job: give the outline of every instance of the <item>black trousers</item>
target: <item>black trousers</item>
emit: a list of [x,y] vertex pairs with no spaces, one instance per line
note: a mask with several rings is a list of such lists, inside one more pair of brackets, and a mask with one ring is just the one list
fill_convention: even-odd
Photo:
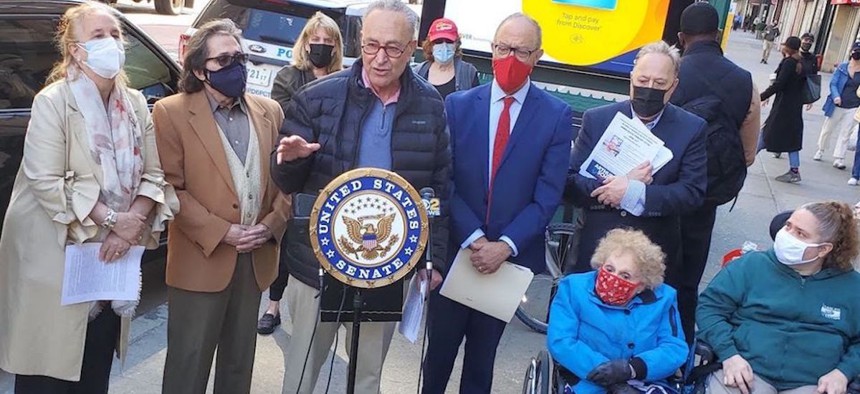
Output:
[[695,211],[683,216],[681,220],[681,240],[682,258],[679,264],[667,267],[666,283],[675,288],[678,294],[679,313],[687,342],[692,343],[695,333],[695,314],[698,297],[698,287],[707,263],[716,213],[717,206],[706,204]]
[[269,292],[269,299],[272,301],[280,301],[283,297],[284,292],[287,286],[289,277],[289,270],[286,261],[287,256],[286,249],[287,235],[285,233],[282,239],[279,260],[279,269],[277,277],[270,287]]
[[113,356],[116,349],[117,340],[120,333],[120,318],[107,306],[104,311],[88,324],[82,364],[81,377],[79,382],[68,381],[46,376],[30,375],[16,375],[14,393],[19,394],[107,394]]

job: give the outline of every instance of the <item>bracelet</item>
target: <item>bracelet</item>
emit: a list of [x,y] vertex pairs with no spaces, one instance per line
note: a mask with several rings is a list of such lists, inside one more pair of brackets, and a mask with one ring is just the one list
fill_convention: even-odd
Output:
[[101,227],[108,230],[112,230],[117,223],[118,215],[113,209],[109,208],[106,216],[104,220],[101,224]]

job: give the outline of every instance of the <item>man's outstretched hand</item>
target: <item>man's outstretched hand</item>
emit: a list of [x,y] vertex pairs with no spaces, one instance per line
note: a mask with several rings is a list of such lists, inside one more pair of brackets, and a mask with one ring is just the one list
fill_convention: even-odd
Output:
[[277,164],[280,164],[302,158],[305,158],[320,149],[320,144],[316,143],[309,143],[301,137],[295,135],[282,138],[279,143],[277,149]]

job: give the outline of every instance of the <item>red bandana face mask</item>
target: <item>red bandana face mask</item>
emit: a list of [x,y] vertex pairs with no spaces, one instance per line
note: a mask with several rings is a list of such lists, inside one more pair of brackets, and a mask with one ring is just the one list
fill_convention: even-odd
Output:
[[532,70],[531,66],[519,60],[512,54],[502,59],[494,59],[492,64],[495,80],[506,94],[512,94],[526,81]]
[[627,304],[635,295],[637,284],[626,280],[618,276],[607,271],[602,266],[598,271],[595,287],[595,291],[598,297],[605,303],[609,305],[618,306]]

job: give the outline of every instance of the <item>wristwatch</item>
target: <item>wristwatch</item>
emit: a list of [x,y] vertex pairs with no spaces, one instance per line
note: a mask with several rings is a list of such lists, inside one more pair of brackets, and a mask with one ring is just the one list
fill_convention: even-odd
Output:
[[113,209],[109,208],[107,214],[105,218],[101,224],[101,227],[107,230],[111,230],[117,224],[118,214]]

